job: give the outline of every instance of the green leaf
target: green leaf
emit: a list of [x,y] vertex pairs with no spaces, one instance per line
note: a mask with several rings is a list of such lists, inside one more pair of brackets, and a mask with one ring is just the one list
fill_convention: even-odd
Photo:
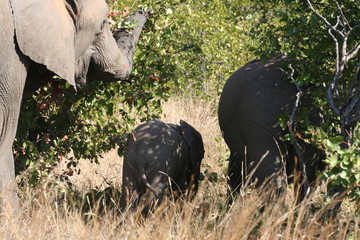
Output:
[[337,155],[333,155],[327,158],[328,165],[329,163],[330,168],[335,168],[333,167],[337,166],[338,162],[338,157]]

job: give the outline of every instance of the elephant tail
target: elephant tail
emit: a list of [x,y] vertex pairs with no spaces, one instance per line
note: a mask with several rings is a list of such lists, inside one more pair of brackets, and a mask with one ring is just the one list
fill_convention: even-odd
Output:
[[156,199],[158,198],[156,190],[151,186],[147,179],[147,177],[145,173],[144,168],[141,168],[140,172],[141,178],[141,180],[144,186],[146,186],[147,190],[148,189],[155,195]]

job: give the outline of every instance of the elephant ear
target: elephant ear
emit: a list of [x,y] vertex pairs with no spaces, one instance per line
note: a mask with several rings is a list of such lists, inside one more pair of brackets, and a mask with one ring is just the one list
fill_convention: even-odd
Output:
[[193,142],[194,137],[192,131],[193,127],[186,122],[182,120],[180,120],[181,135],[183,136],[185,142],[188,147],[191,147]]
[[64,0],[11,0],[14,18],[16,39],[22,53],[35,62],[45,65],[47,69],[53,72],[69,82],[71,85],[75,86],[74,76],[75,72],[75,48],[74,44],[75,38],[75,26],[73,18],[69,15],[69,4]]
[[200,163],[204,156],[204,148],[202,138],[200,133],[196,131],[193,127],[181,119],[180,122],[181,133],[183,137],[185,142],[189,148],[190,158],[190,173],[195,174],[199,173],[200,169]]

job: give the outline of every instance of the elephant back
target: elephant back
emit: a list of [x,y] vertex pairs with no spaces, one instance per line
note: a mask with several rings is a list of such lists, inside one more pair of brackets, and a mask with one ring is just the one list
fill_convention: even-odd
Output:
[[[218,115],[220,127],[224,134],[235,134],[239,135],[239,130],[242,135],[250,135],[261,129],[262,133],[275,136],[281,135],[281,130],[278,126],[278,122],[279,116],[289,112],[294,105],[297,91],[295,86],[290,83],[286,78],[284,72],[280,69],[282,64],[285,60],[281,57],[276,57],[266,61],[256,60],[245,65],[232,74],[226,82],[221,95],[219,103]],[[235,136],[237,138],[242,136]]]
[[167,124],[158,119],[154,119],[140,125],[134,129],[130,135],[129,140],[127,146],[125,150],[125,158],[127,155],[132,157],[137,156],[142,156],[146,158],[138,161],[152,162],[157,161],[159,162],[171,159],[171,161],[176,161],[177,166],[181,167],[182,163],[182,158],[188,157],[188,150],[185,144],[182,139],[180,128],[179,126],[172,124]]

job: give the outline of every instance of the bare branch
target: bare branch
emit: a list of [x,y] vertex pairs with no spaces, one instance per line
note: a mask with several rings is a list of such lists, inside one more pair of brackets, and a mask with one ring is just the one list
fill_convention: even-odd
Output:
[[[335,25],[333,25],[323,16],[316,10],[313,7],[310,1],[311,0],[307,0],[310,9],[319,17],[325,22],[329,29],[328,32],[332,38],[335,44],[336,58],[336,70],[332,81],[328,88],[327,92],[327,96],[331,106],[335,113],[339,115],[340,113],[340,109],[335,103],[333,96],[334,91],[337,92],[337,86],[340,79],[347,63],[350,60],[356,56],[360,49],[360,42],[349,52],[347,52],[348,34],[346,31],[346,26],[349,26],[351,32],[352,29],[341,8],[338,2],[334,0],[340,13],[342,20],[340,20],[340,16],[337,17],[337,21]],[[341,53],[340,52],[339,40],[337,38],[333,33],[334,32],[341,36],[342,40]],[[343,29],[339,31],[338,26],[341,25]]]
[[296,87],[297,89],[296,100],[288,122],[287,123],[288,129],[290,134],[291,140],[295,148],[295,149],[298,159],[297,167],[300,172],[302,180],[302,184],[301,189],[302,189],[301,194],[305,197],[309,194],[310,190],[310,186],[307,178],[306,171],[306,165],[304,161],[303,154],[304,151],[302,150],[300,145],[296,137],[294,130],[294,117],[297,109],[299,105],[300,99],[303,94],[303,93],[293,76],[295,71],[291,64],[291,62],[288,66],[291,71],[290,73],[287,72],[281,68],[279,69],[282,71],[287,75],[289,76],[292,82]]
[[296,87],[297,88],[297,92],[296,96],[297,98],[295,102],[295,104],[290,116],[289,120],[290,124],[293,124],[293,120],[297,109],[299,105],[300,98],[303,94],[303,93],[300,88],[298,84],[294,78],[293,77],[295,71],[294,70],[291,64],[289,64],[288,67],[290,68],[291,72],[291,73],[286,72],[286,71],[281,68],[279,69],[283,72],[290,77],[290,78],[292,82]]
[[300,98],[303,94],[303,93],[300,88],[298,84],[293,77],[294,71],[294,70],[291,65],[290,63],[289,66],[289,67],[291,70],[292,71],[290,77],[292,81],[296,87],[298,92],[297,91],[296,98],[297,96],[296,100],[293,110],[290,117],[290,123],[293,124],[293,120],[297,109],[299,105]]
[[317,11],[314,9],[310,1],[308,0],[307,1],[307,2],[309,6],[310,9],[326,23],[327,27],[331,28],[332,30],[338,34],[343,38],[345,37],[342,31],[339,30],[333,25],[323,16]]
[[[331,29],[329,29],[328,32],[331,37],[332,37],[335,44],[336,58],[336,76],[339,71],[340,67],[340,65],[339,67],[340,61],[339,45],[337,38],[332,34]],[[333,81],[334,85],[335,84],[337,83]]]
[[360,116],[358,116],[353,118],[349,121],[352,123],[358,121],[360,118]]
[[295,148],[298,158],[297,168],[299,169],[301,176],[302,180],[301,184],[302,184],[301,190],[302,189],[301,193],[303,197],[307,197],[310,192],[310,185],[307,177],[306,170],[306,165],[303,158],[303,152],[305,152],[301,149],[300,145],[296,139],[296,137],[293,128],[293,123],[292,125],[289,121],[288,124],[288,126],[289,132]]
[[359,92],[358,89],[360,89],[360,57],[358,60],[358,64],[355,70],[354,81],[353,79],[352,86],[350,88],[350,92],[349,90],[348,95],[351,99],[353,97]]
[[350,53],[347,53],[346,58],[346,63],[357,55],[360,49],[360,42],[359,42],[354,46],[355,47],[348,52]]
[[[348,43],[351,33],[356,29],[360,28],[360,24],[352,28],[349,23],[340,5],[337,0],[334,1],[340,14],[337,18],[337,23],[333,25],[323,16],[316,10],[313,7],[310,0],[306,0],[310,9],[320,18],[325,22],[328,28],[328,32],[335,44],[336,58],[336,69],[332,80],[327,90],[327,97],[332,108],[335,113],[340,116],[341,134],[346,142],[350,139],[351,123],[359,120],[360,104],[360,59],[356,70],[355,77],[351,87],[347,93],[338,91],[338,85],[343,75],[343,73],[348,62],[357,56],[360,51],[360,42],[356,42],[354,47],[348,52]],[[343,97],[343,102],[339,104],[339,99],[333,99],[335,98]],[[343,84],[347,84],[345,80]]]
[[360,101],[360,85],[359,87],[360,81],[360,59],[359,57],[358,62],[356,69],[355,76],[352,88],[350,93],[349,96],[352,100],[351,105],[348,107],[353,109],[353,117],[348,121],[352,122],[355,122],[359,120],[360,118],[359,114],[360,110],[360,108],[358,107],[357,107]]
[[344,32],[346,32],[346,25],[350,27],[348,28],[351,29],[351,27],[349,23],[342,10],[342,9],[339,4],[336,0],[333,1],[336,3],[338,10],[340,13],[342,17],[343,21],[343,25],[345,29],[344,28]]
[[357,93],[354,97],[353,95],[350,99],[350,102],[344,107],[343,112],[344,116],[348,116],[349,120],[347,121],[351,122],[354,122],[358,117],[359,112],[356,107],[359,104],[360,96],[359,97],[360,93],[358,91]]
[[327,96],[331,106],[333,110],[336,114],[340,115],[340,110],[336,105],[332,96],[332,89],[334,84],[333,83],[331,84],[330,85],[327,91]]
[[337,87],[337,83],[340,77],[339,72],[340,74],[340,61],[339,44],[337,39],[332,33],[332,29],[329,29],[328,32],[331,37],[332,37],[334,42],[335,42],[336,60],[336,72],[334,77],[331,83],[328,88],[327,92],[327,96],[331,106],[334,112],[339,115],[340,113],[340,109],[336,105],[333,98],[333,91],[336,91]]
[[359,83],[360,81],[360,56],[358,59],[358,64],[356,68],[356,79]]
[[349,30],[349,35],[350,33],[350,32],[358,28],[360,28],[360,25],[356,25],[356,26],[352,28]]

